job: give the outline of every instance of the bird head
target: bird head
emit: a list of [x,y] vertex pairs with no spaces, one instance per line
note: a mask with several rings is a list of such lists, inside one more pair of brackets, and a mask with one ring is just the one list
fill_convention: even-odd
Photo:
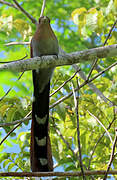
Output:
[[39,24],[50,24],[50,19],[46,16],[41,16],[39,19]]

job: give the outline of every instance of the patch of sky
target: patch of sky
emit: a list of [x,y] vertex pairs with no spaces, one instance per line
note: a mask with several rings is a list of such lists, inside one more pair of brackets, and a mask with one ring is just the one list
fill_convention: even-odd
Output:
[[61,88],[61,92],[65,95],[69,94],[68,93],[64,88]]
[[91,67],[91,64],[87,64],[86,67],[89,68]]
[[103,66],[104,61],[102,60],[100,60],[100,64],[101,62]]
[[18,31],[17,33],[17,37],[22,37],[20,33]]
[[[59,172],[64,172],[64,168],[62,166],[59,166],[59,167],[57,166],[58,163],[57,163],[56,159],[53,157],[54,166],[57,168],[54,168],[54,171],[57,172],[59,171]],[[57,167],[56,166],[57,166]]]
[[87,157],[88,159],[89,157],[89,156],[85,154],[83,154],[82,157],[82,159]]
[[19,145],[14,143],[12,143],[12,147],[10,147],[6,145],[4,145],[4,150],[1,152],[10,153],[20,153],[21,150],[20,149]]
[[[12,153],[19,153],[20,151],[19,145],[14,143],[11,141],[10,142],[12,145],[12,147],[10,147],[4,144],[4,148],[5,147],[3,151],[1,152]],[[1,138],[5,137],[6,135],[6,133],[4,129],[2,128],[0,129],[1,133]],[[10,138],[13,139],[14,139],[14,137]]]
[[97,46],[101,46],[102,45],[101,38],[100,36],[96,36],[94,40],[94,41],[96,45]]
[[74,151],[76,148],[74,144],[74,138],[72,136],[72,147],[71,147]]
[[[12,147],[5,146],[8,147],[4,149],[3,152],[11,153],[11,152],[15,153],[19,153],[20,151],[19,145],[14,143],[11,141],[10,142],[12,143]],[[16,134],[18,134],[22,132],[26,132],[29,131],[31,124],[31,120],[28,125],[24,125],[26,124],[22,123],[22,128],[17,129],[15,130]],[[3,138],[6,134],[5,130],[3,128],[0,130],[2,134],[1,137]],[[12,139],[16,139],[16,137],[9,137]],[[28,148],[25,150],[29,151]]]
[[6,6],[5,9],[9,9],[9,6]]
[[72,20],[68,20],[70,21],[66,21],[66,24],[71,27],[69,28],[73,31],[77,32],[78,28],[78,26],[74,24]]
[[58,20],[56,20],[54,24],[51,24],[52,29],[53,29],[61,33],[65,32],[64,31],[64,28],[62,27],[58,27],[58,25],[56,21]]
[[91,94],[93,93],[92,90],[84,90],[84,93],[92,95]]
[[[11,87],[7,85],[3,85],[3,89],[6,93],[9,89],[10,87],[11,89]],[[12,88],[17,92],[19,91],[19,88],[15,87]]]
[[[51,24],[52,28],[53,29],[61,33],[64,33],[64,28],[63,27],[59,27],[58,25],[58,21],[60,20],[56,19],[54,23],[55,24]],[[63,21],[65,22],[68,27],[69,25],[69,29],[76,32],[78,28],[77,27],[73,22],[72,20],[67,20]]]
[[[11,37],[10,42],[13,42],[17,40],[16,38],[12,38]],[[5,40],[6,43],[9,43],[7,42],[9,41]]]
[[5,85],[3,85],[3,89],[6,93],[10,87],[11,86]]
[[0,54],[0,58],[6,58],[6,56],[4,52],[6,51],[1,51]]
[[22,132],[28,132],[30,129],[31,125],[31,121],[30,120],[28,125],[24,125],[26,124],[22,123],[22,128],[18,129],[16,129],[16,134],[18,134]]

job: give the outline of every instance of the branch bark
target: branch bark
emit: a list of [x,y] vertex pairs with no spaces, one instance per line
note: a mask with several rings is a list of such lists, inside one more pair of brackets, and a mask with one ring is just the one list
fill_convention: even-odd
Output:
[[0,68],[1,71],[6,70],[21,72],[35,69],[42,68],[51,68],[59,66],[68,65],[69,65],[82,62],[91,61],[95,59],[96,58],[100,58],[113,57],[117,56],[117,44],[113,45],[102,47],[95,48],[87,50],[75,52],[64,55],[59,54],[59,55],[57,58],[54,54],[54,56],[50,56],[36,57],[25,60],[15,61],[8,64],[1,65]]
[[[0,173],[0,177],[6,177],[4,176],[9,177],[9,176],[13,177],[50,177],[54,176],[63,177],[75,176],[73,177],[82,176],[82,173],[78,171],[76,172],[4,172]],[[100,170],[96,171],[84,171],[84,173],[86,176],[95,175],[104,175],[106,172],[106,170]],[[107,173],[114,175],[117,175],[117,170],[112,170]]]

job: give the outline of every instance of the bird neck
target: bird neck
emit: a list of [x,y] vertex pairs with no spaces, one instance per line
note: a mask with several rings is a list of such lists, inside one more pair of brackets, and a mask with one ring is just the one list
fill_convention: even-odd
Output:
[[50,39],[51,38],[52,39],[56,39],[56,36],[55,36],[53,31],[49,23],[47,24],[39,24],[35,33],[34,38],[37,40]]
[[39,24],[35,33],[34,37],[37,39],[39,38],[40,40],[44,38],[43,37],[47,38],[45,37],[49,36],[50,33],[49,32],[51,31],[51,27],[50,24]]

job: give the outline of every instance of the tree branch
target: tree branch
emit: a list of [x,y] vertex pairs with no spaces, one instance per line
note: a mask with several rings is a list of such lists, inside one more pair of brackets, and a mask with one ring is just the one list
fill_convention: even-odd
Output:
[[[104,95],[91,81],[89,84],[88,82],[88,85],[93,91],[95,93],[106,103],[111,107],[113,106],[113,103],[106,97]],[[79,70],[79,66],[75,64],[72,65],[75,70],[79,72],[78,73],[83,80],[86,81],[87,79],[85,74],[82,70],[78,71]]]
[[[108,67],[104,70],[100,72],[92,78],[87,81],[86,81],[79,86],[79,88],[79,89],[82,88],[82,87],[96,79],[96,78],[100,76],[105,72],[116,65],[117,65],[117,62],[114,63]],[[66,95],[54,103],[50,106],[50,109],[54,107],[62,102],[68,98],[73,95],[73,92],[70,92],[70,93]],[[75,92],[76,90],[77,92],[78,88],[75,88]],[[114,107],[114,102],[113,105]]]
[[37,25],[37,22],[35,18],[28,13],[25,9],[21,7],[19,3],[15,0],[13,0],[15,4],[10,3],[3,0],[0,0],[0,3],[14,8],[18,10],[19,10],[29,18],[32,22],[33,23]]
[[[87,80],[89,79],[92,73],[92,72],[94,69],[97,63],[98,59],[97,57],[92,64],[90,71],[88,75]],[[117,22],[117,20],[116,20],[113,25],[109,32],[107,37],[103,45],[104,46],[105,46],[111,34],[111,33],[115,26]]]
[[20,45],[29,45],[31,43],[29,42],[8,42],[10,43],[6,43],[5,46]]
[[[105,134],[107,132],[104,132],[99,138],[95,145],[94,146],[89,160],[88,170],[90,170],[90,167],[91,161],[93,157],[93,155],[98,144],[101,140]],[[117,108],[115,106],[113,111],[114,115],[113,120],[112,120],[107,128],[107,130],[109,130],[116,119],[116,110]]]
[[111,34],[117,23],[117,19],[116,19],[110,30],[104,43],[104,47],[105,45],[107,42],[107,41],[109,38]]
[[0,123],[0,127],[11,126],[15,125],[19,123],[25,122],[26,121],[31,120],[32,117],[28,117],[26,118],[25,118],[11,122],[5,123]]
[[108,165],[107,170],[103,179],[104,180],[108,179],[107,178],[107,176],[109,172],[112,162],[115,156],[114,155],[115,150],[117,141],[117,129],[115,129],[115,138],[113,143],[111,155],[110,154],[110,159]]
[[88,113],[101,125],[107,134],[113,146],[113,142],[111,137],[110,134],[106,128],[99,119],[95,116],[89,111],[87,110]]
[[[78,171],[76,172],[0,172],[0,177],[6,177],[4,176],[10,177],[8,176],[15,177],[50,177],[54,176],[61,177],[68,177],[72,176],[76,177],[78,176],[82,176],[82,173]],[[84,171],[84,173],[86,176],[95,175],[103,175],[107,172],[104,170],[100,170],[96,171]],[[112,170],[107,173],[114,175],[117,175],[117,170]]]
[[37,25],[37,23],[36,19],[32,16],[22,7],[20,5],[16,0],[13,0],[16,5],[21,12],[23,12],[23,14],[25,14],[32,22],[33,23]]
[[[22,124],[22,121],[20,121],[14,128],[10,130],[7,134],[2,140],[0,143],[0,147],[2,144],[8,137],[14,130]],[[30,115],[30,111],[24,118],[24,119],[28,117]]]
[[18,9],[17,6],[11,3],[7,2],[3,0],[0,0],[0,3],[6,5],[7,5],[16,9]]
[[70,78],[65,81],[64,82],[64,83],[60,85],[58,89],[56,89],[52,94],[51,92],[50,97],[54,95],[56,93],[66,84],[70,81],[72,80],[70,79],[73,79],[78,72],[79,70],[80,72],[80,67]]
[[80,133],[79,118],[79,89],[78,78],[77,81],[77,86],[78,90],[77,93],[77,97],[75,91],[73,84],[72,85],[73,94],[74,98],[74,102],[76,115],[77,123],[77,136],[78,146],[79,158],[80,168],[82,173],[83,179],[83,180],[87,180],[86,179],[84,172],[82,158],[81,146],[80,143],[81,145],[80,140]]
[[79,161],[79,156],[78,158],[77,153],[76,155],[73,149],[72,149],[68,141],[66,141],[66,140],[57,127],[54,121],[54,117],[52,117],[53,122],[53,126],[58,136],[60,136],[60,137],[66,145],[69,150],[70,148],[70,150],[73,154],[73,156],[77,158]]
[[43,2],[41,10],[40,17],[44,15],[44,11],[46,3],[46,0],[43,0]]
[[90,61],[94,60],[96,57],[100,58],[113,57],[117,56],[117,44],[113,45],[103,47],[95,48],[87,50],[76,52],[71,53],[64,55],[58,55],[58,59],[55,55],[52,56],[48,56],[36,57],[25,60],[17,61],[7,64],[1,65],[0,68],[1,72],[3,70],[7,70],[20,72],[41,68],[51,68],[59,66],[75,64],[76,63]]

